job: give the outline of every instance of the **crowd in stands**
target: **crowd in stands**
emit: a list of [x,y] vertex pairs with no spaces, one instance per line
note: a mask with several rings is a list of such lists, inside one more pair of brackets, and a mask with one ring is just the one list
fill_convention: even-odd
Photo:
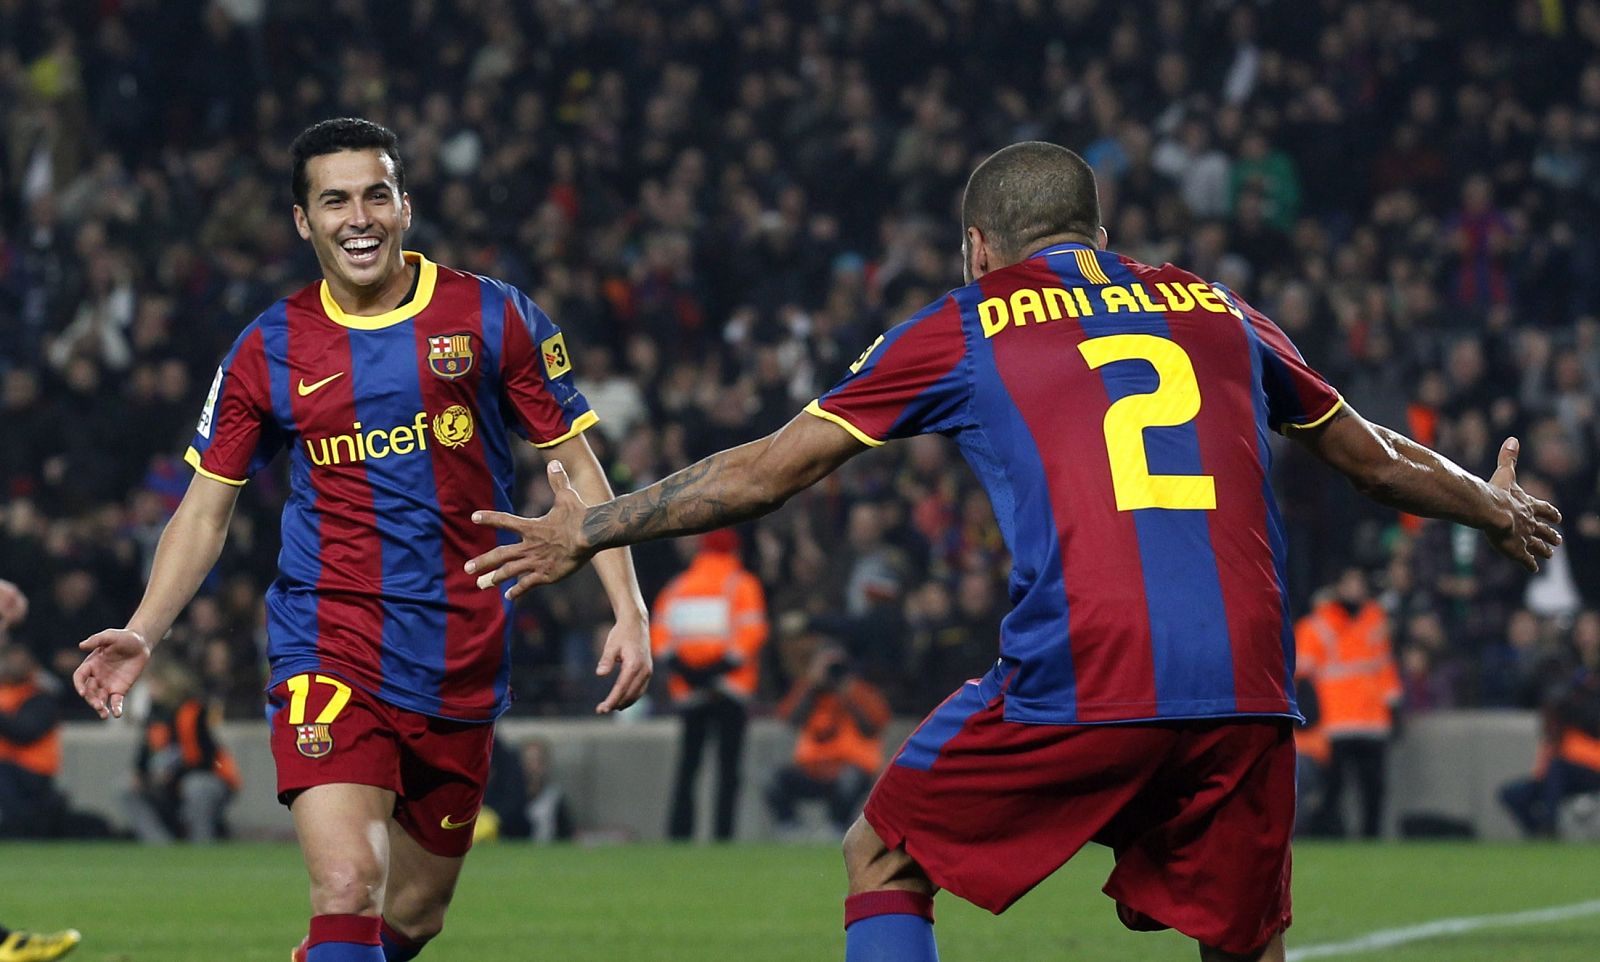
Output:
[[[1275,476],[1293,549],[1288,585],[1295,617],[1348,564],[1369,570],[1391,617],[1408,707],[1533,706],[1581,665],[1600,669],[1600,532],[1596,495],[1600,358],[1600,1],[1052,0],[823,0],[799,5],[730,0],[101,0],[0,0],[0,575],[22,584],[35,608],[18,635],[59,676],[77,664],[76,642],[132,612],[159,533],[190,477],[181,459],[219,357],[253,315],[319,275],[314,257],[291,228],[287,145],[303,126],[330,115],[365,115],[400,134],[416,219],[407,244],[441,263],[499,276],[526,289],[565,330],[580,384],[604,420],[589,434],[619,491],[638,487],[719,448],[776,429],[836,379],[877,334],[960,282],[956,204],[972,165],[1007,142],[1041,138],[1077,148],[1097,167],[1113,250],[1225,282],[1279,322],[1356,407],[1486,474],[1506,433],[1523,438],[1522,483],[1566,512],[1566,546],[1533,578],[1454,525],[1402,518],[1361,500],[1294,446],[1280,446]],[[760,696],[770,707],[804,674],[817,636],[838,643],[899,712],[918,714],[991,661],[1006,602],[1007,556],[986,499],[945,439],[926,436],[873,453],[742,533],[746,564],[765,584],[772,629]],[[274,570],[283,458],[246,487],[222,561],[171,640],[230,716],[255,718],[261,705],[261,595]],[[593,577],[532,595],[517,612],[517,712],[583,711],[596,702],[592,650],[609,610]],[[646,598],[686,565],[692,544],[636,548]],[[533,470],[520,508],[540,513],[549,495]]]

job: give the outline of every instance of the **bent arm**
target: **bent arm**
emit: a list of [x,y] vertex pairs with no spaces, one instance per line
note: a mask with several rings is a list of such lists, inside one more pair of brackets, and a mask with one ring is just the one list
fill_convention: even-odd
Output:
[[[599,552],[592,560],[609,600],[618,623],[644,624],[649,616],[637,579],[631,554],[625,546]],[[591,504],[612,501],[613,493],[602,467],[585,437],[580,434],[551,447],[540,449],[547,461],[560,460],[566,469],[574,489],[584,501]]]
[[196,473],[172,519],[168,523],[159,542],[144,596],[126,628],[140,634],[152,648],[167,632],[183,608],[192,598],[220,555],[240,488]]
[[868,447],[837,425],[803,412],[775,433],[764,438],[714,454],[642,490],[589,508],[581,525],[587,549],[598,550],[648,540],[699,533],[739,523],[770,513],[783,505],[789,498],[827,475]]

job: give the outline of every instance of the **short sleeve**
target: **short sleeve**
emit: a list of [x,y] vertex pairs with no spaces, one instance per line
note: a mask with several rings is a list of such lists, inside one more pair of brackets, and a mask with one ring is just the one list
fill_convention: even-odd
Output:
[[838,383],[806,408],[807,413],[838,423],[866,445],[878,446],[892,439],[928,433],[944,433],[968,426],[970,386],[966,363],[967,351],[959,307],[954,297],[948,296],[883,335],[862,354]]
[[530,298],[510,286],[499,285],[505,291],[504,345],[501,353],[503,394],[512,415],[508,420],[515,431],[538,447],[551,447],[582,433],[599,420],[576,385],[569,348],[562,332]]
[[1289,337],[1272,321],[1231,292],[1227,292],[1227,297],[1240,308],[1249,327],[1260,364],[1262,387],[1266,395],[1269,428],[1280,433],[1286,428],[1304,429],[1319,426],[1333,416],[1343,405],[1343,398],[1321,375],[1306,362]]
[[281,434],[272,415],[270,404],[262,400],[270,397],[264,346],[259,327],[253,324],[243,333],[217,369],[185,460],[201,475],[230,485],[241,486],[272,459],[281,445]]

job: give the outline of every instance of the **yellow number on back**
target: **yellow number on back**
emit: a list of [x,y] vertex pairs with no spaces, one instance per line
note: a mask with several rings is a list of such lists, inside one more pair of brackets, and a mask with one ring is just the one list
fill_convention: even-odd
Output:
[[[318,684],[329,685],[335,690],[315,720],[316,724],[327,724],[333,722],[347,704],[351,696],[351,688],[338,679],[318,674],[314,679]],[[288,722],[292,725],[299,725],[305,722],[306,705],[312,679],[307,673],[290,677],[285,683],[291,694]]]
[[1207,475],[1151,475],[1143,434],[1145,428],[1183,425],[1193,419],[1201,408],[1201,398],[1192,362],[1180,346],[1168,339],[1148,334],[1117,334],[1085,340],[1078,347],[1091,369],[1119,360],[1142,359],[1153,365],[1159,381],[1154,392],[1125,396],[1111,405],[1104,418],[1104,432],[1118,511],[1158,508],[1185,510],[1213,510],[1216,506],[1214,477]]

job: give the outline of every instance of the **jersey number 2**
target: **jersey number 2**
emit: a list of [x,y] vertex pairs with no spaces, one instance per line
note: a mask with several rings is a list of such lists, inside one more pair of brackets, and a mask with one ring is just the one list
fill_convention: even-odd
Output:
[[1159,382],[1151,393],[1129,395],[1114,402],[1106,412],[1103,426],[1118,511],[1158,508],[1184,510],[1213,510],[1216,506],[1214,477],[1207,475],[1155,475],[1150,472],[1143,433],[1145,428],[1183,425],[1193,419],[1201,408],[1201,398],[1192,362],[1184,350],[1170,339],[1148,334],[1119,334],[1088,339],[1078,346],[1091,371],[1114,361],[1140,359],[1152,364]]
[[[334,721],[347,704],[351,696],[351,688],[343,682],[331,677],[319,674],[313,677],[318,684],[332,687],[333,691],[314,721],[318,724],[328,724]],[[290,725],[304,725],[308,698],[313,678],[310,674],[299,674],[287,679],[286,684],[291,694],[288,720]]]

